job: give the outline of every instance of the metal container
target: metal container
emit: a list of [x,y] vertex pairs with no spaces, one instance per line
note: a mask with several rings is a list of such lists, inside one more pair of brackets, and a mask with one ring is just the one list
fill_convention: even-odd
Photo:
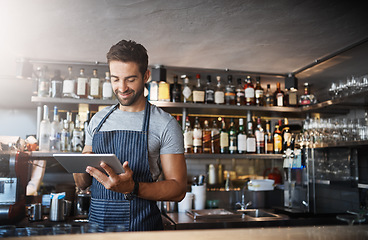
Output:
[[179,212],[178,211],[178,203],[173,201],[162,201],[161,204],[161,211],[163,211],[167,213]]
[[50,221],[64,221],[65,219],[65,218],[69,213],[71,202],[63,199],[62,199],[55,198],[51,199],[50,213],[49,218],[50,216]]

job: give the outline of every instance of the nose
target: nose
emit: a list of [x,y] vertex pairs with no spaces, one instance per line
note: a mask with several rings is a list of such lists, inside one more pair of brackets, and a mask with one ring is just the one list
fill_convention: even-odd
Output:
[[119,92],[124,92],[128,90],[129,89],[127,84],[125,80],[120,80],[122,81],[119,81],[117,88]]

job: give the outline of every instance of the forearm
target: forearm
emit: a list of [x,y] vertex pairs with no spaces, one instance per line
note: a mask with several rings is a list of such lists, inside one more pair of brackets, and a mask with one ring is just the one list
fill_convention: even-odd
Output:
[[165,181],[151,182],[153,183],[145,182],[139,182],[139,190],[138,195],[140,198],[157,201],[180,201],[184,198],[186,191],[186,181],[168,180],[163,180]]

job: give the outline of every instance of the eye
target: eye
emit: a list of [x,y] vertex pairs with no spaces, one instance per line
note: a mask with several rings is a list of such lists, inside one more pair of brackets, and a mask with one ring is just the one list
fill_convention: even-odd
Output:
[[120,80],[116,77],[111,77],[111,81],[116,82]]
[[133,82],[137,79],[135,78],[128,78],[127,81],[129,82]]

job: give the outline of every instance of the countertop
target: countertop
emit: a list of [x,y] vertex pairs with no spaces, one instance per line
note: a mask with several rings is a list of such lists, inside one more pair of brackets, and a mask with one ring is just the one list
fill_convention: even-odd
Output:
[[[228,229],[204,230],[190,230],[168,231],[146,232],[134,232],[112,233],[77,234],[67,235],[26,237],[26,239],[33,240],[53,239],[58,240],[102,240],[119,239],[140,240],[145,239],[150,240],[155,239],[166,240],[190,240],[188,239],[202,240],[246,239],[269,240],[301,239],[305,240],[324,239],[344,240],[349,239],[354,239],[358,240],[363,239],[368,239],[368,225],[357,225],[355,226],[334,226],[312,227],[290,227],[274,228]],[[20,238],[6,238],[15,240]]]

